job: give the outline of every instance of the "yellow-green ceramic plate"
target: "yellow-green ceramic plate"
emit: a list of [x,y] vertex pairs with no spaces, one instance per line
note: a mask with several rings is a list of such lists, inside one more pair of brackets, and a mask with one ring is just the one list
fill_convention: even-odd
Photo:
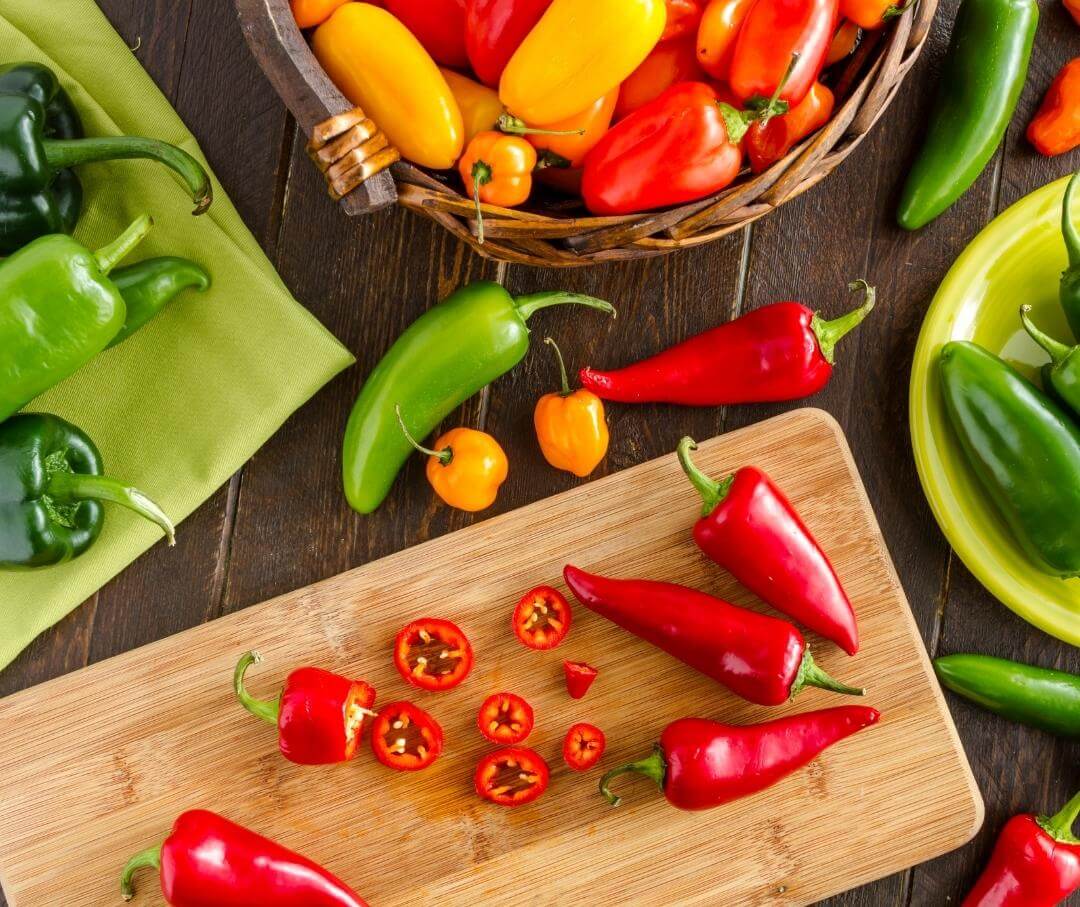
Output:
[[1058,283],[1067,258],[1060,231],[1061,205],[1067,178],[1038,189],[1005,211],[977,236],[952,267],[938,291],[927,314],[915,352],[910,391],[910,426],[916,463],[923,488],[942,531],[970,571],[999,600],[1030,623],[1071,644],[1080,647],[1080,579],[1061,580],[1044,574],[1026,558],[972,473],[946,418],[939,384],[938,359],[942,345],[951,340],[972,340],[1002,357],[1038,382],[1037,371],[1049,358],[1023,331],[1017,313],[1022,302],[1032,304],[1034,322],[1065,341],[1071,337],[1058,302]]

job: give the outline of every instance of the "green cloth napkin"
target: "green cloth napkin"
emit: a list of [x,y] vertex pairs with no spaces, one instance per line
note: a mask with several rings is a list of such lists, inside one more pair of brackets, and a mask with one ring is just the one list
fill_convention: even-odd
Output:
[[[92,249],[104,245],[140,213],[151,213],[156,224],[150,236],[125,263],[168,253],[191,258],[210,270],[215,284],[207,294],[185,293],[129,341],[103,354],[27,408],[55,413],[85,429],[99,444],[107,472],[134,484],[155,499],[175,522],[185,518],[213,493],[273,434],[293,411],[354,359],[288,292],[215,179],[213,206],[205,216],[191,217],[191,201],[171,171],[149,162],[117,162],[80,168],[87,198],[77,237]],[[154,136],[184,148],[205,163],[196,142],[93,0],[4,0],[0,8],[0,61],[39,60],[55,70],[80,110],[88,135],[129,134]],[[31,573],[0,574],[0,668],[6,666],[36,635],[53,625],[163,537],[158,529],[116,506],[107,505],[106,522],[99,542],[81,558],[59,567]]]

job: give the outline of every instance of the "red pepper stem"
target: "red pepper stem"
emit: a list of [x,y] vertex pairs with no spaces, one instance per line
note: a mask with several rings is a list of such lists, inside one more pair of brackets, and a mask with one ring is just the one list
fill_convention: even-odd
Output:
[[453,448],[447,447],[441,451],[437,451],[424,447],[415,440],[404,423],[400,405],[396,403],[395,410],[399,425],[402,431],[410,445],[419,452],[438,459],[440,463],[444,467],[450,465],[453,459]]
[[1080,179],[1080,170],[1071,178],[1064,195],[1062,217],[1062,230],[1069,260],[1069,270],[1080,269],[1080,234],[1072,217],[1073,196]]
[[124,901],[130,901],[135,897],[134,876],[139,870],[149,868],[160,871],[161,861],[161,849],[160,845],[141,852],[132,857],[124,867],[121,878],[121,891]]
[[861,289],[865,292],[865,301],[860,307],[844,315],[829,321],[823,320],[815,313],[811,323],[811,328],[816,336],[822,356],[830,365],[834,363],[835,347],[840,340],[862,323],[874,307],[876,300],[876,288],[870,286],[863,278],[848,284],[849,291],[856,292]]
[[[175,546],[175,527],[169,518],[159,506],[142,492],[119,480],[104,476],[73,473],[65,460],[63,466],[49,473],[47,488],[49,496],[62,502],[70,501],[94,500],[117,504],[156,524],[165,534],[170,546]],[[51,462],[46,469],[53,468]]]
[[734,474],[719,481],[713,480],[703,473],[693,462],[690,456],[690,451],[697,450],[697,444],[693,439],[687,436],[680,440],[677,450],[678,457],[684,471],[692,484],[702,497],[704,502],[702,510],[703,516],[707,517],[726,497],[734,480]]
[[798,693],[806,686],[811,686],[846,695],[865,696],[865,689],[852,687],[839,682],[834,679],[817,665],[808,647],[804,655],[790,693],[790,700],[794,700]]
[[571,136],[580,136],[585,134],[586,129],[564,130],[555,130],[531,128],[522,120],[509,114],[502,114],[495,124],[498,130],[505,133],[523,136],[528,135]]
[[615,309],[609,302],[586,295],[560,291],[547,291],[538,293],[515,297],[513,301],[514,306],[522,320],[526,321],[536,312],[556,305],[573,304],[582,305],[605,312],[614,318],[617,314]]
[[480,187],[490,182],[493,178],[493,171],[491,166],[482,160],[477,160],[473,165],[471,172],[473,187],[473,196],[478,222],[477,235],[479,244],[483,245],[485,241],[485,234],[480,195]]
[[667,763],[661,746],[657,744],[650,755],[644,759],[617,767],[608,771],[601,779],[599,785],[599,790],[612,806],[619,806],[623,800],[610,790],[610,781],[617,776],[631,772],[641,774],[653,780],[662,792],[664,788],[667,771]]
[[280,708],[280,700],[261,700],[251,696],[247,691],[244,685],[244,678],[247,670],[251,665],[260,663],[262,659],[259,653],[255,651],[249,651],[242,656],[238,663],[234,672],[234,691],[237,699],[244,708],[253,715],[273,725],[277,725]]
[[1071,354],[1072,348],[1048,336],[1034,325],[1030,318],[1031,306],[1026,304],[1020,307],[1020,317],[1025,329],[1032,339],[1044,349],[1051,357],[1053,364],[1057,365]]
[[1069,845],[1080,845],[1080,839],[1072,831],[1074,825],[1080,815],[1080,791],[1065,805],[1065,807],[1052,817],[1040,816],[1037,821],[1040,827],[1055,841]]
[[152,219],[147,215],[143,215],[138,218],[118,237],[113,242],[93,253],[99,268],[103,274],[107,275],[145,238],[153,225]]
[[556,342],[550,337],[545,337],[544,343],[549,345],[554,349],[558,362],[560,372],[561,386],[560,396],[567,397],[573,394],[569,386],[568,377],[563,356]]

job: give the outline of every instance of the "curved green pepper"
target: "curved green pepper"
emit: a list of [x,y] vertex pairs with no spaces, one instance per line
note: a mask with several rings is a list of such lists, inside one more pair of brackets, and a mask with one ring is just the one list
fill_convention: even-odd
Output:
[[136,331],[157,315],[169,302],[185,289],[194,289],[201,292],[209,288],[211,281],[210,275],[201,267],[188,259],[168,256],[148,259],[131,266],[113,271],[109,276],[123,297],[126,308],[126,319],[120,330],[109,343],[107,349],[115,346],[127,339]]
[[971,654],[957,654],[934,659],[934,668],[943,685],[979,705],[1010,720],[1041,729],[1061,737],[1080,739],[1080,676],[1060,671],[1022,664],[1003,659]]
[[1042,378],[1054,392],[1050,394],[1074,413],[1080,416],[1080,346],[1070,347],[1050,337],[1036,327],[1030,319],[1031,305],[1023,305],[1020,310],[1021,321],[1029,336],[1051,356],[1051,363],[1042,370]]
[[72,424],[49,414],[19,414],[0,424],[0,570],[30,569],[55,565],[83,554],[100,535],[104,517],[102,501],[120,504],[160,526],[172,546],[174,542],[174,525],[156,504],[139,491],[103,474],[100,453],[86,434]]
[[1070,327],[1076,339],[1080,341],[1080,234],[1072,218],[1073,197],[1077,186],[1080,182],[1080,171],[1071,178],[1064,195],[1062,213],[1062,231],[1068,256],[1068,265],[1062,274],[1060,285],[1060,301]]
[[955,24],[940,81],[940,89],[922,149],[910,170],[901,197],[897,220],[901,227],[915,231],[940,215],[971,187],[996,152],[1016,108],[1025,81],[1038,20],[1037,0],[963,0]]
[[963,450],[976,476],[1030,558],[1046,573],[1063,577],[1080,576],[1080,534],[1077,530],[1077,516],[1080,512],[1080,428],[1072,422],[1067,413],[1005,362],[971,342],[949,342],[941,351],[940,368],[946,409]]
[[396,476],[414,450],[399,426],[395,408],[399,405],[409,434],[421,439],[429,435],[456,407],[524,359],[529,347],[528,317],[541,309],[560,304],[580,304],[614,314],[613,306],[604,301],[572,293],[550,292],[514,298],[499,284],[480,281],[461,288],[417,319],[398,339],[368,377],[351,412],[344,439],[343,474],[345,492],[351,506],[360,513],[372,513],[385,498]]

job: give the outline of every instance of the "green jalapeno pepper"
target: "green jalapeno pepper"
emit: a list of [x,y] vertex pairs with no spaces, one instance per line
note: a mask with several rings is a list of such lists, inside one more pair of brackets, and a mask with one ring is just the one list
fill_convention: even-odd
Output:
[[145,260],[134,265],[111,272],[110,279],[122,295],[126,308],[126,319],[116,336],[109,342],[108,347],[118,345],[162,311],[165,306],[184,290],[191,289],[203,292],[211,285],[210,275],[202,267],[187,259],[167,256]]
[[959,10],[940,79],[940,89],[922,148],[910,171],[902,193],[897,221],[903,229],[915,230],[934,220],[966,192],[983,171],[1000,144],[1017,105],[1025,81],[1038,20],[1037,0],[964,0]]
[[1063,409],[997,356],[970,342],[951,342],[942,347],[940,369],[946,411],[974,473],[1028,555],[1046,573],[1062,577],[1080,577],[1080,534],[1077,530],[1077,516],[1080,512],[1080,429]]
[[1023,305],[1020,310],[1021,321],[1026,331],[1051,357],[1051,362],[1042,370],[1042,378],[1053,391],[1052,397],[1063,404],[1075,414],[1080,415],[1080,346],[1071,347],[1050,337],[1036,327],[1030,318],[1031,305]]
[[1080,676],[1060,671],[1032,666],[994,657],[971,654],[957,654],[934,659],[935,671],[944,686],[985,708],[1010,720],[1041,729],[1061,737],[1080,739]]
[[1080,171],[1071,178],[1064,195],[1062,214],[1062,231],[1068,256],[1068,265],[1062,274],[1060,286],[1060,301],[1070,327],[1076,339],[1080,341],[1080,234],[1072,218],[1072,205],[1074,193],[1080,181]]
[[525,323],[536,311],[556,305],[578,304],[615,314],[609,302],[571,293],[550,292],[514,297],[496,283],[480,281],[461,288],[417,319],[398,339],[368,377],[351,412],[344,439],[343,472],[345,492],[350,505],[360,513],[372,513],[385,498],[396,476],[414,450],[398,422],[396,407],[400,406],[405,426],[414,438],[423,438],[430,434],[456,407],[524,359],[529,347],[529,330]]

